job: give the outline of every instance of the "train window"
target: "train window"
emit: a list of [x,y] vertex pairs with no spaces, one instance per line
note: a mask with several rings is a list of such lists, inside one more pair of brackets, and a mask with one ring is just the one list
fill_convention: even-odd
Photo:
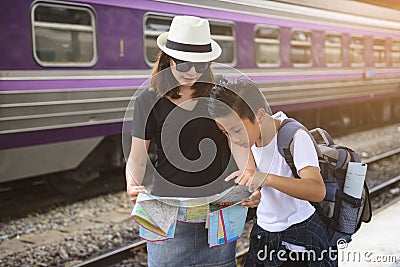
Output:
[[[147,14],[144,19],[144,42],[145,52],[144,54],[146,63],[150,66],[154,66],[159,49],[156,42],[157,37],[162,33],[168,31],[173,18],[173,16],[165,15]],[[235,29],[232,23],[228,23],[219,21],[215,21],[209,20],[211,36],[222,48],[222,55],[215,61],[220,63],[229,64],[233,64],[236,60],[236,54]]]
[[160,50],[157,45],[156,39],[160,34],[169,30],[170,25],[172,21],[172,17],[160,16],[152,15],[146,17],[144,30],[144,34],[145,60],[148,65],[153,66],[157,58],[157,55]]
[[374,63],[375,67],[382,67],[386,66],[386,39],[379,38],[375,38],[377,39],[374,39],[373,47]]
[[399,39],[396,39],[392,40],[391,57],[392,62],[392,66],[400,66],[400,41]]
[[211,37],[221,46],[222,50],[221,56],[215,60],[215,62],[227,64],[232,65],[236,62],[236,33],[234,25],[230,23],[210,20],[210,27]]
[[326,34],[325,39],[324,45],[325,53],[325,62],[328,67],[335,66],[342,66],[342,36],[338,34]]
[[32,29],[34,57],[39,65],[49,67],[60,67],[93,66],[97,60],[96,39],[95,20],[94,13],[90,8],[77,5],[69,5],[46,3],[40,2],[33,6],[31,15],[32,17]]
[[275,27],[258,26],[255,31],[255,61],[259,67],[278,67],[281,62],[280,39],[280,29]]
[[298,67],[304,67],[311,66],[312,60],[312,49],[311,51],[312,43],[311,32],[307,31],[293,30],[291,34],[291,59],[293,66]]
[[351,66],[364,66],[364,38],[362,37],[351,37],[350,42],[350,50]]

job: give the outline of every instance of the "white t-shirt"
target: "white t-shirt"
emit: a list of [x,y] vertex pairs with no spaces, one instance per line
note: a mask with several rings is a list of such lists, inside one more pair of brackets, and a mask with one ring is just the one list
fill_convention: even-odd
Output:
[[[267,186],[261,188],[261,201],[257,209],[257,224],[262,228],[271,232],[281,232],[288,228],[292,225],[303,221],[307,219],[315,212],[315,208],[307,201],[295,198],[273,188]],[[277,135],[275,135],[271,142],[267,145],[263,147],[256,147],[255,145],[251,147],[257,168],[260,172],[273,174],[285,177],[291,177],[287,179],[295,179],[289,166],[279,152],[277,146]],[[294,153],[293,157],[295,166],[298,171],[307,166],[319,167],[318,161],[318,157],[311,139],[307,133],[303,130],[298,130],[295,134],[293,139],[294,145]],[[290,250],[304,250],[304,247],[297,246],[290,244],[284,243]],[[272,117],[282,120],[288,117],[282,112],[278,112]]]

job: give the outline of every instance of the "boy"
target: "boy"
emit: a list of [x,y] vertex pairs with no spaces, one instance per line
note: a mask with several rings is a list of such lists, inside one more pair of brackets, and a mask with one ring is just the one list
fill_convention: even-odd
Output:
[[294,163],[301,179],[295,179],[290,168],[283,157],[279,153],[277,147],[277,132],[281,123],[287,116],[282,112],[271,115],[265,99],[263,95],[254,83],[249,80],[242,79],[234,83],[227,83],[214,87],[209,104],[210,113],[223,133],[225,133],[230,141],[242,147],[251,147],[252,152],[257,166],[257,171],[251,170],[243,170],[232,173],[226,180],[236,177],[235,183],[249,186],[251,190],[261,187],[261,201],[257,210],[257,223],[253,228],[250,240],[250,250],[244,266],[337,266],[336,262],[331,260],[326,227],[316,213],[314,208],[308,201],[317,202],[323,200],[325,193],[325,186],[319,171],[318,157],[310,137],[304,130],[297,131],[294,137]]

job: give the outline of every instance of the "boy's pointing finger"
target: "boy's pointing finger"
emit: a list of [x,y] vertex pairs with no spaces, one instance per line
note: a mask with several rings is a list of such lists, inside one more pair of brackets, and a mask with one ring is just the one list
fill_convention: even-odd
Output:
[[236,177],[240,176],[241,172],[242,171],[236,171],[234,172],[225,178],[225,181],[229,181]]

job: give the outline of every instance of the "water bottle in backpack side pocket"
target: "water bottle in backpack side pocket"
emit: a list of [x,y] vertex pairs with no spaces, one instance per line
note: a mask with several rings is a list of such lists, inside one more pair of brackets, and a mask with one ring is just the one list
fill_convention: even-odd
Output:
[[357,221],[359,217],[360,208],[362,203],[362,194],[364,186],[367,165],[364,165],[359,162],[349,162],[343,188],[343,193],[339,192],[336,196],[336,201],[341,202],[339,206],[340,208],[338,219],[338,230],[344,233],[352,234],[356,231],[357,225]]
[[367,165],[357,162],[349,162],[345,179],[343,191],[347,194],[355,198],[361,199],[362,194],[367,169]]

